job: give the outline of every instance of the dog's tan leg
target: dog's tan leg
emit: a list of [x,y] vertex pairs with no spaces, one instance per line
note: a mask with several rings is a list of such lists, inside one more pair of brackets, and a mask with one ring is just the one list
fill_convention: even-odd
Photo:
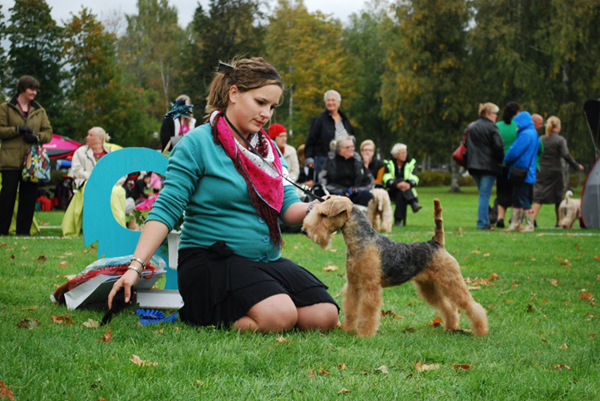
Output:
[[343,292],[344,297],[342,306],[344,313],[344,320],[342,324],[343,329],[347,332],[355,332],[357,327],[357,321],[359,304],[361,296],[361,290],[359,287],[359,283],[354,274],[347,273],[348,281],[345,286]]
[[377,282],[371,282],[363,283],[362,294],[359,307],[358,328],[358,336],[363,337],[369,337],[375,335],[378,330],[381,316],[382,298],[382,289],[381,284],[378,280]]
[[456,331],[459,327],[460,316],[457,309],[439,290],[433,281],[429,280],[415,280],[413,282],[422,298],[433,307],[439,311],[442,316],[445,329],[449,331]]

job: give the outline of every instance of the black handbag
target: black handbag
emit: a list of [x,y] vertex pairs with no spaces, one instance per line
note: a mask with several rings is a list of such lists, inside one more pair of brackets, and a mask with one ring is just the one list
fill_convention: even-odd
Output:
[[524,183],[527,176],[528,170],[517,167],[513,167],[510,172],[510,183],[519,185]]

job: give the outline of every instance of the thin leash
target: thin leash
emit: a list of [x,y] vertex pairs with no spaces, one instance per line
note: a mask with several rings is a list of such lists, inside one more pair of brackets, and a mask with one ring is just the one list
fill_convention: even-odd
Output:
[[326,202],[323,198],[318,196],[290,179],[285,175],[282,174],[261,155],[237,129],[230,121],[224,113],[223,114],[224,118],[228,124],[242,140],[246,145],[251,152],[257,156],[267,165],[272,169],[280,176],[294,186],[310,197],[321,202]]

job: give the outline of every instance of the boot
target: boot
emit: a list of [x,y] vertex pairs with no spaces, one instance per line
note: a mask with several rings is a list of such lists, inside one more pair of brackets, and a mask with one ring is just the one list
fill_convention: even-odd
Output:
[[517,209],[513,208],[512,213],[510,220],[510,224],[508,228],[507,228],[502,231],[509,232],[516,231],[520,231],[521,227],[521,222],[523,215],[523,209]]
[[422,210],[422,206],[415,200],[416,201],[411,202],[411,206],[413,211],[413,213],[417,213],[421,208]]
[[530,209],[525,212],[525,216],[526,222],[525,227],[520,227],[520,232],[533,232],[535,231],[534,222],[534,213],[532,209]]

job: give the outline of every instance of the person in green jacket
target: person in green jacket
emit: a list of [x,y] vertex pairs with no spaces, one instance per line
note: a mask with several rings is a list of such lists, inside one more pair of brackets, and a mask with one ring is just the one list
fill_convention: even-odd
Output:
[[42,144],[50,142],[52,138],[52,129],[45,110],[40,104],[34,101],[39,87],[39,82],[31,76],[22,76],[17,83],[17,94],[8,102],[0,104],[0,171],[2,175],[2,188],[0,192],[0,235],[8,235],[13,215],[18,190],[19,194],[19,202],[17,214],[16,235],[29,235],[32,224],[37,196],[38,183],[29,182],[22,179],[23,162],[28,149],[34,144]]
[[406,226],[407,205],[410,204],[414,213],[418,212],[422,207],[418,202],[417,193],[415,189],[419,182],[419,178],[415,175],[416,160],[408,155],[407,146],[399,143],[393,146],[391,153],[393,159],[384,161],[385,167],[385,171],[383,177],[384,184],[390,195],[390,199],[394,201],[396,205],[394,216],[396,226]]

